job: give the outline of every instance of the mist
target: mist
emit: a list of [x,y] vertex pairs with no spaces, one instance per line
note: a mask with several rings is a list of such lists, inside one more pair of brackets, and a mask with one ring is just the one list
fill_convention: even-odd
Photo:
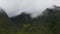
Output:
[[0,0],[0,7],[2,7],[8,15],[10,17],[15,16],[21,14],[21,12],[24,12],[32,14],[32,15],[30,16],[35,17],[41,14],[44,10],[45,9],[54,5],[56,5],[60,6],[60,0]]

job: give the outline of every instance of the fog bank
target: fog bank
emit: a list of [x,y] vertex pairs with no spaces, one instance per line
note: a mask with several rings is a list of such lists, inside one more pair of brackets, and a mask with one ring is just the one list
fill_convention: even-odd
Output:
[[26,12],[32,14],[33,17],[35,17],[43,12],[43,10],[47,8],[52,6],[53,5],[58,5],[59,7],[60,3],[60,0],[0,0],[0,7],[2,7],[8,15],[10,17],[15,16],[21,13],[22,12]]

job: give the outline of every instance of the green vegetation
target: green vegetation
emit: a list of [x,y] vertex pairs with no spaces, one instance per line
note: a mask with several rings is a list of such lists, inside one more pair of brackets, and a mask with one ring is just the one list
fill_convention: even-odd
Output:
[[[15,26],[12,22],[7,16],[6,13],[3,10],[0,10],[1,13],[0,13],[0,34],[12,34],[16,32],[15,30],[16,30]],[[2,12],[1,12],[2,11]],[[3,13],[2,13],[3,12]]]
[[2,15],[4,14],[0,15],[0,34],[60,34],[60,10],[57,9],[59,8],[60,9],[59,7],[56,7],[52,9],[48,8],[44,11],[42,16],[38,16],[37,18],[32,18],[31,19],[30,14],[27,14],[23,12],[22,14],[14,17],[8,18],[9,17]]

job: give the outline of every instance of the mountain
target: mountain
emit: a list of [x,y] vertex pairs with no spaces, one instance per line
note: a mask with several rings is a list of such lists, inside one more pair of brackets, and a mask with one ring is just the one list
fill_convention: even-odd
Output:
[[52,34],[60,34],[60,7],[56,6],[53,7],[55,8],[50,9],[52,8],[48,8],[42,13],[44,14],[41,19],[42,22],[43,20],[43,23],[46,23],[44,24],[48,26],[50,31],[54,33]]
[[11,21],[5,12],[1,7],[0,10],[0,34],[15,34],[16,30],[16,28],[12,21]]
[[32,23],[30,22],[31,20],[30,14],[27,14],[23,12],[22,11],[21,15],[20,15],[13,17],[10,18],[11,20],[18,24],[25,24]]
[[37,18],[33,18],[33,20],[30,16],[30,14],[28,14],[24,13],[24,12],[17,16],[9,18],[12,19],[10,20],[14,22],[14,25],[15,23],[18,28],[17,30],[17,34],[60,34],[60,7],[56,6],[53,7],[55,8],[48,8],[43,11],[43,15],[39,15]]

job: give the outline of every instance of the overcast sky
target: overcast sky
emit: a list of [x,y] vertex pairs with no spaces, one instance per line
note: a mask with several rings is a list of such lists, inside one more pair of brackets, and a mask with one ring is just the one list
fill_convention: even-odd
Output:
[[45,8],[50,7],[53,5],[60,5],[60,0],[0,0],[0,7],[2,7],[8,15],[8,16],[12,17],[10,16],[14,16],[20,14],[20,13],[25,11],[25,12],[33,14],[32,16],[35,16],[42,13],[42,12]]

